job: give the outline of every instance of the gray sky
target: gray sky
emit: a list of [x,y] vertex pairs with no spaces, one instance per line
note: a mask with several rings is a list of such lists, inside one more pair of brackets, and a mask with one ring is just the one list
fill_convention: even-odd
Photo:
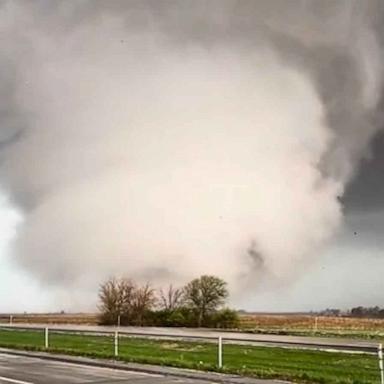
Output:
[[124,274],[160,286],[171,281],[179,285],[203,272],[220,275],[230,283],[233,305],[260,310],[302,310],[359,305],[382,305],[383,274],[382,232],[384,144],[383,125],[383,3],[379,1],[216,1],[41,1],[33,3],[21,0],[0,2],[0,24],[3,37],[0,61],[0,182],[2,192],[0,254],[0,310],[86,310],[94,308],[98,283],[109,276]]

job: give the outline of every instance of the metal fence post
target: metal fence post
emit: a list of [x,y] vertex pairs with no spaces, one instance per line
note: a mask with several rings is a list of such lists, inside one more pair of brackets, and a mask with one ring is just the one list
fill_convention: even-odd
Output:
[[222,368],[222,336],[219,336],[218,339],[218,368]]
[[114,338],[114,356],[117,357],[118,355],[118,331],[115,331]]
[[381,379],[381,384],[384,384],[384,374],[383,357],[383,350],[381,342],[378,347],[378,352],[379,364]]
[[49,330],[47,326],[45,329],[45,348],[48,349],[49,347]]

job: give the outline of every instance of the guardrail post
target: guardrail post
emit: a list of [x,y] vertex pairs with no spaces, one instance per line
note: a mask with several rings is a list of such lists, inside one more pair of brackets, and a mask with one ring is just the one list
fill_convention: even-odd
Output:
[[382,344],[379,344],[378,349],[379,366],[380,370],[381,380],[381,384],[384,384],[384,374],[383,357],[383,351]]
[[218,339],[218,364],[217,362],[218,368],[222,368],[222,336],[219,336]]
[[115,331],[114,338],[114,356],[117,357],[118,355],[118,331]]
[[47,326],[45,329],[45,348],[48,349],[49,347],[49,330]]

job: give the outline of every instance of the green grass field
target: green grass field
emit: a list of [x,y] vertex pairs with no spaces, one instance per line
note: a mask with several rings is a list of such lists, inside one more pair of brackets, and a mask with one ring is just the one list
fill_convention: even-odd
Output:
[[322,330],[314,331],[310,329],[303,329],[281,328],[276,329],[268,328],[259,328],[245,329],[241,328],[239,332],[256,334],[273,335],[280,335],[303,336],[337,338],[364,340],[375,341],[379,342],[384,343],[384,331],[371,331],[349,330]]
[[[380,383],[377,357],[372,355],[339,353],[320,351],[299,350],[282,348],[242,345],[224,344],[223,359],[224,366],[221,372],[234,373],[262,378],[278,378],[297,382],[316,383]],[[126,337],[121,337],[119,341],[119,360],[216,371],[217,346],[213,343],[160,340]],[[99,358],[114,358],[113,337],[50,332],[50,351]],[[0,330],[0,346],[11,348],[44,350],[44,333],[40,331]]]

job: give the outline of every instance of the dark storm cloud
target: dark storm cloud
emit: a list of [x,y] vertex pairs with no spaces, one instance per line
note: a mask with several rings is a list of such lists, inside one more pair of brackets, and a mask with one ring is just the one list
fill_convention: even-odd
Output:
[[[343,201],[347,214],[352,213],[361,214],[380,211],[384,211],[384,133],[382,130],[373,138],[370,150],[362,160],[356,172],[356,174],[347,188]],[[384,103],[383,101],[381,109],[384,112]]]

